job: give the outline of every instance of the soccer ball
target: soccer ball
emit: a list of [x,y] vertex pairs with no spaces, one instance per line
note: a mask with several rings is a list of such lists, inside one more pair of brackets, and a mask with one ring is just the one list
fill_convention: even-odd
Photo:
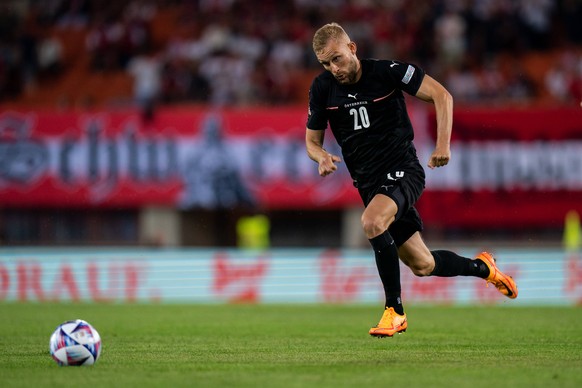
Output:
[[82,366],[93,365],[99,358],[101,351],[101,339],[99,333],[87,322],[78,318],[77,320],[64,322],[58,326],[52,335],[49,343],[50,353],[53,359],[61,366]]

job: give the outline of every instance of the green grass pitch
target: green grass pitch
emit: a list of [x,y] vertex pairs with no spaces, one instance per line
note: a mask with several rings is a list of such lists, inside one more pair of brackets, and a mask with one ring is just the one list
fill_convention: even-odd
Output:
[[[582,387],[582,309],[575,307],[516,307],[494,306],[464,307],[436,306],[408,306],[409,327],[407,333],[379,340],[368,336],[367,331],[380,317],[380,307],[353,305],[204,305],[34,304],[2,303],[0,307],[0,387],[78,386],[83,387],[412,387]],[[103,351],[96,365],[91,367],[58,367],[48,353],[49,336],[59,323],[76,318],[85,319],[95,326],[102,336]]]

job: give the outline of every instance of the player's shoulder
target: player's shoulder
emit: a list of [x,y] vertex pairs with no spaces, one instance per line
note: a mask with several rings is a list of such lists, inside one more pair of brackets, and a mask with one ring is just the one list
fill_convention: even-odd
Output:
[[364,58],[366,59],[361,59],[360,61],[363,66],[376,67],[380,67],[385,66],[391,62],[392,61],[387,59],[369,58]]
[[392,79],[391,75],[396,69],[393,68],[393,63],[402,63],[387,59],[382,59],[368,58],[361,60],[362,70],[366,78],[377,79],[388,82]]
[[383,71],[387,69],[390,70],[398,70],[398,67],[402,67],[402,66],[406,67],[411,64],[411,63],[397,59],[383,59],[368,58],[360,61],[364,67],[368,67],[372,71]]
[[[383,60],[372,60],[368,62],[370,68],[369,73],[386,80],[397,87],[407,91],[410,90],[406,88],[409,84],[419,86],[425,74],[422,68],[410,62],[394,59],[387,59]],[[412,87],[409,92],[415,92]]]

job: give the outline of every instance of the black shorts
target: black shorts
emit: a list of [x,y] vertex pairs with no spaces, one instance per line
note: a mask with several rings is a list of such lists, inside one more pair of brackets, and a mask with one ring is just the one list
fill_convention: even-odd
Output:
[[358,188],[359,193],[366,207],[377,194],[385,195],[394,200],[398,208],[395,220],[389,228],[389,232],[398,247],[405,243],[414,233],[423,231],[423,224],[420,216],[414,205],[420,197],[425,187],[425,176],[424,171],[420,165],[417,167],[404,170],[395,170],[378,180],[378,183],[373,186],[363,189]]

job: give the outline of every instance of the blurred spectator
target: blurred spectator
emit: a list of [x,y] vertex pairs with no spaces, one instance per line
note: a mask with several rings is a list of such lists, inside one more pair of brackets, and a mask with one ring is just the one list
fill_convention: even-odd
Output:
[[519,103],[531,101],[536,96],[536,88],[534,82],[527,74],[524,69],[520,66],[520,62],[516,60],[517,61],[513,61],[505,78],[501,85],[506,85],[500,89],[500,97],[509,102],[519,102]]
[[122,66],[128,63],[131,58],[139,53],[149,50],[153,47],[150,24],[156,13],[157,9],[153,3],[145,1],[137,1],[133,0],[127,7],[124,13],[122,26],[123,32],[120,54],[120,62]]
[[551,25],[553,13],[553,9],[555,6],[555,0],[518,0],[518,17],[523,21],[524,29],[529,36],[528,40],[531,44],[531,47],[537,49],[547,49],[551,47],[550,36]]
[[154,108],[160,97],[162,82],[161,76],[162,70],[162,62],[158,54],[151,50],[135,57],[128,63],[127,71],[133,78],[133,94],[135,103],[141,108],[145,116],[149,118],[153,113]]
[[57,19],[56,25],[61,28],[67,28],[80,29],[86,27],[89,20],[90,4],[90,0],[54,0],[45,3],[45,7],[47,7],[46,3],[54,10],[55,16]]
[[113,70],[121,68],[121,63],[120,48],[123,36],[123,29],[120,22],[113,20],[107,20],[105,15],[101,14],[96,16],[91,26],[86,38],[86,47],[91,58],[91,66],[93,70]]
[[565,51],[548,71],[544,78],[545,86],[551,97],[558,101],[565,102],[572,98],[572,86],[575,82],[576,74],[579,70],[579,64],[580,59],[571,51]]
[[575,75],[570,87],[571,93],[576,102],[582,101],[582,52],[579,52],[575,74]]
[[582,29],[580,23],[582,19],[582,1],[578,0],[565,0],[558,2],[556,7],[560,13],[557,16],[563,24],[566,40],[576,45],[582,45]]
[[210,90],[209,103],[219,106],[243,104],[251,98],[250,92],[251,88],[250,82],[251,80],[252,66],[250,62],[234,53],[224,50],[219,50],[213,52],[210,56],[203,59],[200,63],[200,73],[206,80],[210,86]]
[[466,47],[465,42],[466,22],[458,13],[452,10],[447,10],[444,14],[437,18],[435,24],[435,37],[437,48],[437,54],[440,60],[446,65],[456,65],[460,63],[464,57]]
[[194,61],[188,61],[183,58],[177,57],[167,59],[163,67],[161,76],[162,80],[161,100],[165,103],[173,103],[183,101],[203,102],[208,100],[210,93],[210,88],[206,79],[199,74],[198,67],[198,63]]
[[39,73],[41,76],[50,78],[58,75],[62,72],[64,64],[63,63],[63,47],[61,42],[57,35],[53,31],[49,35],[44,37],[41,41],[38,48],[38,55]]
[[478,81],[480,92],[479,98],[487,102],[492,101],[499,97],[500,85],[503,85],[504,80],[496,60],[492,58],[488,58],[481,67],[478,72]]
[[20,65],[22,70],[23,84],[25,90],[29,90],[34,87],[36,80],[39,65],[38,60],[38,40],[41,35],[41,27],[38,23],[38,11],[35,7],[31,7],[30,11],[25,16],[20,26],[19,37],[19,53]]
[[22,92],[21,61],[17,44],[19,31],[19,16],[12,8],[5,4],[0,4],[0,99],[14,98]]
[[474,102],[478,100],[480,96],[480,86],[478,78],[475,71],[472,70],[466,63],[456,67],[452,67],[449,69],[449,73],[445,79],[445,85],[458,102]]

